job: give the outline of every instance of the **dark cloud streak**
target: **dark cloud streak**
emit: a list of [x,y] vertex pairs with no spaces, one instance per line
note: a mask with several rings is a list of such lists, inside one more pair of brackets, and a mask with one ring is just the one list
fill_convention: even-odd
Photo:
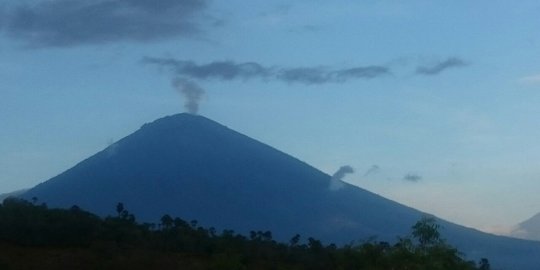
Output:
[[380,167],[377,165],[373,165],[367,170],[366,171],[363,176],[366,177],[370,175],[378,173],[380,171]]
[[276,76],[277,79],[290,83],[295,83],[297,82],[307,84],[321,84],[332,81],[331,74],[327,72],[321,68],[313,68],[299,67],[301,68],[281,69]]
[[416,74],[425,75],[429,76],[432,75],[436,75],[450,68],[455,68],[464,67],[468,65],[469,64],[460,59],[455,57],[452,57],[429,66],[421,66],[417,67],[416,72]]
[[0,3],[0,31],[2,31],[5,24],[6,16],[6,14],[4,6]]
[[177,75],[188,77],[195,79],[207,80],[212,79],[224,80],[245,79],[256,77],[264,77],[268,75],[271,69],[266,68],[256,63],[251,62],[241,63],[238,64],[231,61],[218,61],[202,65],[198,65],[194,62],[167,58],[155,58],[145,57],[142,61],[146,64],[154,64],[163,67],[168,68]]
[[368,79],[377,77],[381,75],[390,74],[390,70],[386,67],[380,66],[368,66],[364,67],[358,67],[347,69],[336,71],[334,75],[339,80],[345,80],[353,78],[363,78]]
[[414,173],[410,173],[406,174],[403,178],[403,180],[405,180],[411,182],[417,182],[421,180],[423,178],[419,175]]
[[184,37],[193,36],[201,32],[199,14],[206,9],[206,0],[162,0],[158,1],[136,0],[97,0],[93,1],[81,0],[57,0],[53,1],[41,1],[31,5],[12,6],[4,10],[0,26],[10,37],[24,41],[29,47],[68,47],[89,44],[100,44],[118,41],[133,41],[144,42],[175,37]]
[[169,58],[160,58],[144,57],[142,63],[157,65],[161,67],[169,69],[174,75],[188,77],[194,79],[206,80],[213,79],[221,80],[250,79],[275,80],[291,83],[316,84],[335,83],[340,83],[355,79],[370,79],[391,74],[389,68],[382,66],[371,66],[334,70],[329,70],[323,67],[299,67],[293,68],[267,67],[255,62],[250,62],[238,63],[231,61],[217,61],[206,64],[199,65],[191,61],[180,60]]

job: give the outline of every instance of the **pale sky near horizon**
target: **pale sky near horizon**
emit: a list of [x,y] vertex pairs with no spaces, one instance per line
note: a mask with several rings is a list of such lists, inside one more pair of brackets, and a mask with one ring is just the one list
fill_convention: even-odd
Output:
[[391,199],[460,224],[492,232],[502,232],[540,211],[540,143],[540,1],[299,1],[95,0],[42,0],[10,1],[0,2],[0,193],[31,187],[56,175],[136,130],[143,124],[164,116],[185,111],[186,97],[174,89],[172,81],[176,80],[188,92],[203,88],[199,110],[200,114],[292,155],[329,174],[344,165],[351,165],[357,172],[346,177],[346,181]]

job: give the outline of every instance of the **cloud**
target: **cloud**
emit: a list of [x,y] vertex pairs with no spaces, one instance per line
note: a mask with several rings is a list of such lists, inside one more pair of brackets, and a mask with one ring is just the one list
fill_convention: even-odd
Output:
[[321,84],[327,82],[331,80],[330,73],[326,72],[321,68],[312,67],[310,68],[301,67],[299,68],[283,69],[278,72],[276,78],[283,81],[291,83],[298,82],[306,84]]
[[364,174],[363,176],[366,177],[370,175],[378,173],[380,171],[380,167],[377,165],[372,165]]
[[199,65],[191,61],[178,60],[169,58],[157,58],[145,57],[142,61],[146,64],[153,64],[170,69],[175,75],[188,77],[194,79],[206,80],[211,79],[225,80],[244,79],[248,79],[256,77],[266,77],[271,71],[271,69],[264,67],[259,64],[253,62],[237,63],[230,61],[218,61],[207,64]]
[[5,4],[0,3],[0,32],[5,24],[6,16],[6,11]]
[[354,173],[354,169],[350,166],[346,165],[341,167],[332,175],[330,182],[330,187],[329,185],[330,190],[335,191],[336,191],[344,187],[344,182],[343,184],[342,180],[347,174],[351,174]]
[[172,81],[172,85],[184,96],[185,100],[184,106],[187,111],[192,114],[197,114],[199,109],[199,104],[200,100],[205,93],[204,89],[203,89],[194,82],[183,78],[176,78]]
[[278,71],[277,78],[283,81],[291,83],[297,82],[307,84],[341,83],[353,79],[369,79],[390,74],[388,67],[378,66],[367,66],[365,67],[358,67],[346,69],[334,70],[329,70],[320,67],[282,69]]
[[403,180],[405,180],[411,182],[417,182],[421,180],[422,178],[421,176],[415,173],[410,173],[406,174],[403,178]]
[[107,157],[109,157],[109,158],[114,156],[118,153],[119,147],[119,145],[120,144],[112,142],[114,143],[110,143],[110,144],[106,149]]
[[436,75],[450,68],[455,68],[464,67],[468,65],[469,64],[460,59],[455,57],[451,57],[443,61],[438,62],[432,65],[425,66],[421,66],[417,67],[416,72],[416,74],[425,75],[429,76],[430,75]]
[[206,8],[206,0],[162,0],[158,1],[138,0],[57,0],[53,1],[39,1],[35,4],[12,6],[4,10],[3,19],[0,23],[0,29],[7,33],[9,37],[21,40],[31,47],[68,47],[89,44],[100,44],[121,41],[132,41],[145,42],[165,39],[175,37],[190,37],[201,33],[201,14]]
[[304,25],[292,27],[291,26],[288,30],[288,32],[296,34],[307,34],[320,32],[324,28],[318,25],[311,25],[307,24],[309,25]]
[[537,75],[526,76],[518,79],[518,82],[522,84],[531,85],[535,85],[540,84],[540,74],[535,74]]
[[265,17],[282,16],[288,15],[288,14],[291,10],[293,7],[293,5],[289,3],[285,4],[278,4],[268,11],[263,12],[258,15],[261,17]]
[[206,80],[214,79],[219,80],[235,80],[239,79],[246,80],[251,79],[274,80],[290,83],[314,84],[337,83],[341,83],[355,79],[370,79],[391,74],[389,68],[382,66],[365,66],[333,70],[322,67],[297,67],[293,68],[273,67],[268,67],[255,62],[251,62],[237,63],[233,61],[216,61],[206,64],[197,64],[192,61],[180,60],[169,58],[162,58],[144,57],[142,63],[157,65],[161,67],[169,69],[174,75],[186,77],[193,79]]
[[383,75],[387,75],[390,73],[389,68],[381,66],[368,66],[364,67],[358,67],[336,71],[335,70],[334,74],[338,80],[346,80],[356,78],[363,78],[368,79],[377,77]]

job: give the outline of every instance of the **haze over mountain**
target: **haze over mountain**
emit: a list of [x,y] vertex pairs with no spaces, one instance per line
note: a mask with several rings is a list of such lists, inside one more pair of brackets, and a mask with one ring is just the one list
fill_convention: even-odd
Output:
[[[194,219],[206,226],[215,226],[218,230],[231,229],[244,234],[252,230],[271,230],[276,239],[286,241],[298,232],[304,237],[312,236],[324,241],[341,244],[376,236],[378,240],[394,241],[396,237],[405,235],[413,224],[425,214],[352,185],[342,182],[336,186],[332,177],[297,159],[201,116],[186,114],[180,114],[166,117],[144,125],[137,131],[59,175],[34,187],[22,196],[29,199],[35,197],[53,207],[68,207],[75,205],[101,215],[114,214],[116,203],[121,202],[141,221],[156,222],[165,213],[188,220]],[[443,237],[463,251],[472,259],[489,258],[494,266],[506,269],[536,269],[540,262],[540,242],[520,240],[491,235],[440,220]]]
[[524,239],[535,240],[540,241],[540,212],[532,217],[518,224],[515,229],[511,232],[511,236]]
[[26,192],[29,189],[21,189],[23,190],[18,190],[11,192],[0,194],[0,202],[9,197],[15,197],[20,195]]

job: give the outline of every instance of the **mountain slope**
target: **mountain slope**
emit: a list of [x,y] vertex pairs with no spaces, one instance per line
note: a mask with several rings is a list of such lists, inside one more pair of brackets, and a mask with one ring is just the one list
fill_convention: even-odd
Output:
[[[287,240],[295,234],[300,232],[304,237],[312,236],[328,242],[345,243],[374,236],[381,240],[394,241],[396,236],[406,234],[412,224],[424,214],[349,184],[338,190],[330,190],[330,176],[292,157],[203,117],[186,114],[180,114],[166,117],[145,125],[139,130],[61,174],[35,187],[24,194],[26,198],[35,197],[53,207],[68,207],[75,204],[83,208],[101,215],[113,214],[117,201],[122,203],[142,221],[157,222],[164,213],[190,220],[195,219],[206,226],[214,226],[218,229],[233,229],[238,232],[246,233],[250,230],[271,230],[278,240]],[[474,258],[485,257],[494,258],[494,263],[505,266],[520,266],[513,269],[532,269],[530,265],[540,265],[540,243],[497,237],[441,221],[445,230],[442,234]]]

